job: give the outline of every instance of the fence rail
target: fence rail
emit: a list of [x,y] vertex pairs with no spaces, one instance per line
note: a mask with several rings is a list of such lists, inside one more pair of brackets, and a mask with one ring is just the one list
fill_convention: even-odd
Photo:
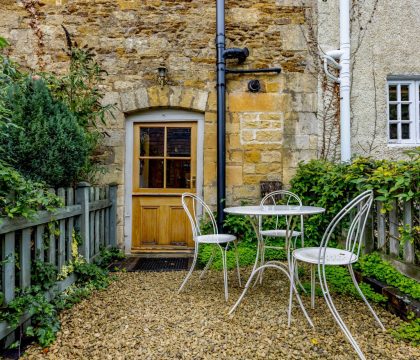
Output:
[[[6,305],[15,298],[15,288],[25,289],[31,285],[31,264],[36,259],[56,265],[58,272],[64,265],[72,260],[72,250],[73,236],[77,235],[80,240],[79,253],[89,262],[99,254],[101,247],[116,246],[116,211],[117,185],[111,185],[104,187],[92,187],[87,183],[80,183],[76,189],[70,188],[59,188],[56,193],[62,200],[65,206],[53,212],[41,211],[31,220],[22,218],[14,219],[2,219],[0,226],[0,260],[1,274],[0,291],[3,295],[3,303]],[[0,322],[0,340],[6,338],[6,343],[12,343],[14,329],[4,322]],[[75,280],[74,275],[57,283],[55,289],[61,292]],[[29,316],[22,316],[21,323],[28,320]]]
[[383,212],[384,204],[380,201],[376,201],[371,218],[365,233],[365,239],[364,244],[367,252],[376,251],[380,253],[403,273],[420,281],[420,202],[416,199],[415,201],[393,202],[391,211]]

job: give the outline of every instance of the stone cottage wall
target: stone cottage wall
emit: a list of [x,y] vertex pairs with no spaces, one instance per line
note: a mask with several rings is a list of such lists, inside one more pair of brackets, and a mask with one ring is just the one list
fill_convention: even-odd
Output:
[[[420,65],[418,31],[420,27],[420,11],[419,2],[415,0],[404,1],[394,0],[368,0],[357,2],[363,5],[360,14],[353,13],[352,32],[353,73],[351,98],[352,114],[352,154],[370,155],[376,158],[398,159],[403,157],[402,152],[411,147],[389,147],[387,137],[387,75],[420,75]],[[318,32],[319,44],[324,51],[339,47],[339,1],[330,1],[318,0],[319,23]]]
[[[124,160],[125,114],[162,107],[169,107],[203,112],[205,116],[204,154],[205,158],[204,183],[204,198],[213,205],[216,200],[216,141],[215,36],[215,0],[42,0],[26,8],[27,1],[1,0],[0,32],[11,44],[10,55],[24,66],[37,70],[45,64],[44,70],[62,73],[68,65],[68,59],[64,52],[65,38],[61,25],[65,26],[77,42],[95,48],[98,60],[109,74],[104,85],[105,103],[116,103],[115,119],[110,118],[106,129],[108,133],[101,156],[109,172],[100,181],[107,182],[114,181],[124,186]],[[227,204],[233,204],[245,200],[256,202],[259,197],[259,181],[264,180],[280,180],[287,185],[299,162],[316,156],[318,126],[315,114],[317,105],[317,78],[307,72],[309,58],[304,34],[307,30],[307,11],[312,2],[304,7],[301,0],[228,0],[226,14],[227,47],[249,47],[251,54],[242,68],[255,68],[279,66],[283,69],[282,75],[228,75],[227,95]],[[168,69],[169,83],[162,88],[158,84],[155,70],[163,63]],[[255,94],[247,91],[247,81],[258,78],[262,83],[262,92]],[[120,233],[123,225],[124,187],[120,185],[119,202]]]

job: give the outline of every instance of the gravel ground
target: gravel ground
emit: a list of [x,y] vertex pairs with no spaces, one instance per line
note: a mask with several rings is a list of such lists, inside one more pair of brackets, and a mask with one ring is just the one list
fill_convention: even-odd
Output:
[[[310,310],[309,297],[305,296],[303,300],[315,324],[315,331],[310,328],[299,308],[295,303],[291,328],[287,328],[287,300],[288,287],[284,277],[272,270],[265,272],[264,284],[249,291],[243,302],[231,318],[226,314],[241,292],[233,272],[229,274],[230,284],[230,299],[228,303],[224,302],[222,273],[213,270],[201,282],[196,272],[183,292],[178,296],[176,292],[186,272],[150,273],[120,273],[117,280],[107,290],[95,293],[91,298],[62,313],[62,328],[55,343],[45,352],[35,345],[29,348],[23,358],[30,359],[186,359],[356,359],[355,353],[333,320],[322,298],[317,298],[316,310]],[[352,298],[335,296],[337,308],[350,328],[368,359],[402,359],[409,360],[420,359],[420,349],[397,341],[390,335],[381,331],[363,303]],[[400,320],[381,308],[376,307],[377,312],[387,329],[396,328]],[[242,274],[245,280],[249,274],[249,269],[243,269]]]

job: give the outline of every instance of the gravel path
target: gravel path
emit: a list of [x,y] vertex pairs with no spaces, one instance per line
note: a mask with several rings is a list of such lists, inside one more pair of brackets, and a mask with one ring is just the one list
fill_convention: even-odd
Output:
[[[283,277],[271,270],[266,272],[263,285],[251,290],[232,318],[226,314],[240,294],[234,273],[230,273],[230,299],[227,305],[224,300],[222,276],[221,272],[212,271],[201,282],[196,272],[181,295],[175,294],[186,272],[150,273],[118,273],[119,280],[113,283],[106,291],[98,292],[88,299],[62,314],[62,328],[57,340],[45,354],[38,346],[33,346],[24,354],[24,359],[157,359],[241,359],[356,359],[354,352],[333,320],[322,298],[317,298],[317,309],[310,311],[316,330],[311,330],[299,308],[295,305],[291,328],[287,327],[287,299],[288,287]],[[335,296],[336,304],[339,311],[355,336],[368,359],[420,359],[420,349],[395,340],[389,334],[381,332],[363,303],[352,298]],[[400,320],[377,306],[377,311],[387,329],[396,327]],[[303,300],[309,311],[309,298],[305,296]],[[249,269],[242,270],[245,280],[249,274]]]

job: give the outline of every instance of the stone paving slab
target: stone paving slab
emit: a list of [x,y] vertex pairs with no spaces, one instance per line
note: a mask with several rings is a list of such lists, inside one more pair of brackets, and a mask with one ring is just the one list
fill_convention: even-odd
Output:
[[[211,271],[201,282],[196,272],[183,292],[178,296],[176,292],[186,272],[150,273],[118,273],[118,280],[106,290],[97,293],[62,314],[62,327],[57,340],[45,354],[38,346],[31,346],[22,358],[29,359],[187,359],[230,359],[234,360],[261,359],[356,359],[355,353],[333,320],[322,298],[317,298],[316,310],[310,310],[309,297],[304,297],[304,302],[311,315],[315,325],[315,330],[311,329],[297,306],[293,310],[292,326],[287,328],[287,300],[288,286],[283,276],[271,270],[265,273],[264,284],[251,290],[232,318],[226,314],[241,292],[233,272],[229,274],[230,284],[230,301],[225,303],[223,293],[223,280],[221,272]],[[376,325],[363,303],[350,297],[336,296],[336,305],[368,359],[397,359],[412,360],[420,358],[420,349],[396,340],[388,333],[383,333]],[[387,329],[394,328],[402,321],[376,305],[377,312]],[[244,269],[241,274],[246,279],[251,269]]]

